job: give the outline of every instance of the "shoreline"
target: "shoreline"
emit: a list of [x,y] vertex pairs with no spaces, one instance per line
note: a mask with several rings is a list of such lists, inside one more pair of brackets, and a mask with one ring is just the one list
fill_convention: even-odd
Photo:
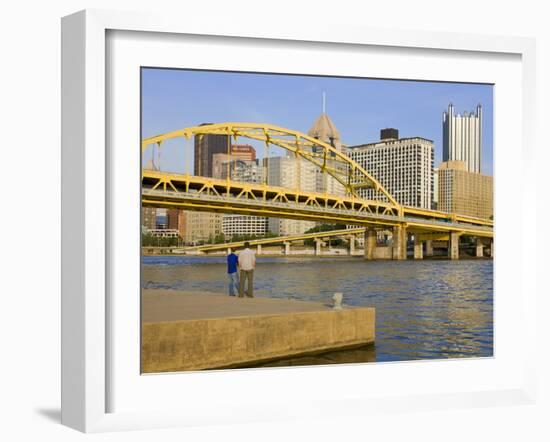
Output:
[[[286,259],[299,258],[324,259],[330,258],[345,259],[359,259],[364,260],[363,254],[357,255],[331,254],[313,255],[315,254],[292,254],[288,255],[280,254],[271,254],[263,253],[259,255],[255,254],[257,258],[282,258]],[[169,253],[142,253],[140,257],[174,257],[197,258],[223,258],[227,256],[226,254],[191,254]],[[370,261],[376,262],[389,261],[397,261],[401,262],[414,261],[420,262],[425,261],[438,261],[445,260],[452,261],[449,257],[444,255],[436,256],[423,257],[423,259],[413,259],[411,254],[406,260],[378,259],[367,260]],[[494,260],[494,258],[488,257],[478,257],[467,255],[460,255],[459,260],[490,261]]]

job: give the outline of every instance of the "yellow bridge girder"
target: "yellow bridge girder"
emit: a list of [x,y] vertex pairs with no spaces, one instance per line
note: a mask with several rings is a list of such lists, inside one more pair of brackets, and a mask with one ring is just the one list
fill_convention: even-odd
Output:
[[447,233],[438,232],[435,232],[431,233],[425,233],[415,234],[415,236],[418,240],[423,241],[428,240],[441,241],[445,241],[450,239],[450,235],[447,231]]
[[[180,137],[188,139],[194,136],[201,137],[209,134],[228,136],[228,140],[242,137],[264,142],[266,146],[275,145],[294,153],[296,157],[309,161],[343,185],[347,192],[347,196],[341,196],[308,192],[260,184],[245,183],[188,175],[172,174],[149,170],[142,170],[142,206],[169,207],[191,210],[286,218],[382,227],[402,226],[422,234],[456,232],[485,237],[493,237],[493,221],[456,214],[399,205],[393,197],[381,184],[356,162],[329,144],[300,132],[268,124],[228,122],[189,127],[142,140],[142,152],[150,145],[161,145],[164,141]],[[374,188],[388,201],[366,200],[359,197],[357,191],[366,187]]]
[[398,208],[388,203],[357,198],[331,195],[322,193],[302,192],[290,189],[259,184],[244,183],[190,175],[169,174],[156,171],[144,170],[142,177],[142,206],[173,208],[201,211],[294,219],[390,228],[399,225],[415,230],[454,232],[463,232],[473,235],[491,237],[492,233],[491,221],[461,216],[459,221],[456,215],[441,212],[424,210],[420,213],[414,208],[414,216],[408,216],[407,208]]
[[147,138],[142,140],[142,152],[150,145],[159,145],[168,139],[183,138],[189,139],[193,136],[201,137],[208,134],[215,135],[225,135],[231,137],[236,141],[240,137],[260,141],[268,145],[275,145],[293,153],[297,158],[301,158],[314,164],[324,172],[329,174],[345,188],[348,194],[358,197],[357,190],[361,188],[369,187],[381,192],[391,205],[395,207],[401,207],[390,193],[371,175],[360,165],[345,154],[341,152],[331,145],[301,132],[268,124],[237,122],[226,122],[221,123],[190,127]]

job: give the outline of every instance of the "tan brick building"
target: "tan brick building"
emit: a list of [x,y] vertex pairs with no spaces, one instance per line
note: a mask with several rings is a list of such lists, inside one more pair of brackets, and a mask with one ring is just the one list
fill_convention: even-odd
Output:
[[203,212],[185,211],[185,229],[183,238],[186,244],[196,244],[200,242],[211,242],[217,235],[221,234],[221,215],[216,213]]
[[186,226],[186,212],[182,210],[178,209],[168,209],[167,213],[168,219],[168,229],[177,230],[180,238],[184,238],[185,234]]
[[493,216],[493,177],[472,172],[468,172],[466,163],[462,161],[448,161],[440,164],[438,174],[438,209],[442,211],[488,219]]

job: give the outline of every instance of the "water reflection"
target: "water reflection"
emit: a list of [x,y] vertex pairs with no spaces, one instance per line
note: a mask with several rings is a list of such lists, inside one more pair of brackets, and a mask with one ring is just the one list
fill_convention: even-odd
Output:
[[[491,260],[429,261],[384,261],[368,262],[355,258],[317,259],[313,258],[259,258],[255,277],[255,295],[266,297],[326,301],[337,291],[343,292],[348,305],[376,307],[376,361],[389,361],[423,359],[493,356],[493,264]],[[223,293],[226,289],[226,280],[224,258],[170,257],[143,257],[142,287]],[[340,358],[351,356],[365,359],[367,355],[356,352]],[[285,365],[304,365],[299,360]],[[324,357],[326,362],[337,357],[333,355]]]
[[361,347],[338,351],[327,352],[318,354],[281,359],[252,365],[247,365],[240,368],[273,367],[298,366],[325,365],[334,364],[355,363],[376,362],[376,348],[373,344]]

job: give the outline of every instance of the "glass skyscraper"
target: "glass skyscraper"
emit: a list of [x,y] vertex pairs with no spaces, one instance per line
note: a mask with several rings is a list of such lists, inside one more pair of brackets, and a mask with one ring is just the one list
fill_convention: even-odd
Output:
[[452,161],[462,161],[466,163],[468,172],[481,173],[482,126],[482,110],[481,105],[478,105],[475,112],[465,112],[461,115],[455,113],[454,106],[449,104],[448,110],[443,113],[443,162]]

